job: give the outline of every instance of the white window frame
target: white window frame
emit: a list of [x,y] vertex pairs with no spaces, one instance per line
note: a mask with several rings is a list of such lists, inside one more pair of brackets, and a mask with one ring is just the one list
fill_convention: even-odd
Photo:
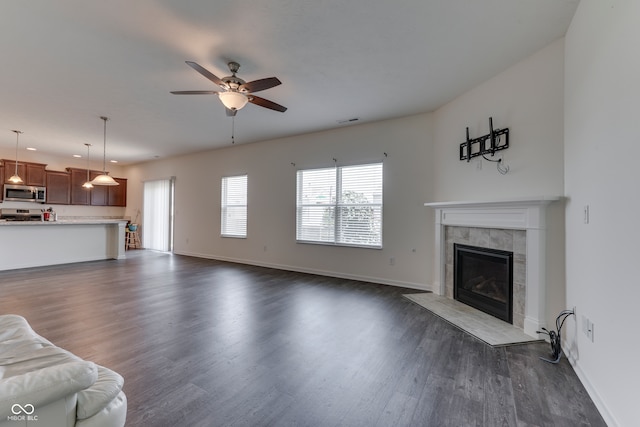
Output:
[[[247,205],[248,183],[248,174],[227,176],[221,178],[221,218],[220,231],[221,237],[238,238],[247,238],[247,228],[248,212]],[[244,224],[233,224],[230,220],[230,211],[237,211],[244,214]],[[244,180],[244,189],[237,193],[233,192],[236,185],[241,185]]]
[[[301,169],[296,172],[296,242],[301,243],[382,249],[383,239],[383,162],[378,163],[337,166],[330,168]],[[378,181],[369,179],[358,184],[355,191],[347,191],[343,189],[346,180],[342,173],[365,171],[369,169],[374,171],[379,168],[379,186],[370,184]],[[346,222],[347,215],[352,215],[360,217],[364,214],[367,218],[368,225],[356,218]],[[363,226],[369,229],[368,233],[358,234],[358,228]],[[362,200],[353,200],[354,195]],[[350,197],[352,200],[345,200],[345,196]],[[346,215],[339,215],[344,211]]]

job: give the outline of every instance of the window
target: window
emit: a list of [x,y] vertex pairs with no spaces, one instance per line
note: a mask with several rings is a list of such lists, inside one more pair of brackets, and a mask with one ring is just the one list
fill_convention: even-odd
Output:
[[247,175],[240,175],[242,176],[223,177],[221,191],[221,235],[224,237],[233,237],[244,238],[247,234]]
[[296,237],[298,242],[331,244],[347,246],[357,246],[382,248],[382,188],[383,170],[382,163],[364,165],[302,170],[297,171],[297,230]]

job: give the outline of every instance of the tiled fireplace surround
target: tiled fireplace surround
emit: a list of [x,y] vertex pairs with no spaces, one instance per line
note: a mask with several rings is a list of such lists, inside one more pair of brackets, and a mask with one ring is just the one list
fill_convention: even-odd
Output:
[[480,202],[458,202],[424,203],[435,210],[436,272],[434,280],[434,292],[453,299],[453,244],[457,243],[480,247],[506,250],[514,253],[513,264],[513,324],[532,337],[538,337],[536,331],[545,326],[546,270],[545,256],[546,250],[546,205],[560,198],[554,197],[538,197],[504,201]]

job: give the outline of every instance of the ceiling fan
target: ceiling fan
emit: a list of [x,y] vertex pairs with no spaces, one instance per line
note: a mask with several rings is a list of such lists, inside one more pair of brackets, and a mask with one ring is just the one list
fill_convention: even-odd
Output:
[[242,79],[236,76],[240,66],[237,62],[229,62],[228,65],[232,75],[220,79],[205,68],[194,62],[186,61],[186,64],[214,83],[222,89],[220,92],[216,91],[196,90],[188,91],[172,91],[171,94],[184,95],[202,95],[217,94],[225,107],[227,116],[235,116],[238,110],[242,108],[249,102],[256,105],[281,112],[286,112],[287,108],[269,100],[253,95],[253,93],[271,88],[281,84],[281,81],[277,77],[272,77],[246,82]]

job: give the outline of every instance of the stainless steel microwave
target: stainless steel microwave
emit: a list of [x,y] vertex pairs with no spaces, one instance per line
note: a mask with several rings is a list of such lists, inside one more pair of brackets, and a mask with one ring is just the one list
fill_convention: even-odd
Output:
[[42,203],[46,202],[46,187],[29,186],[9,184],[5,184],[3,196],[4,201],[20,201]]

